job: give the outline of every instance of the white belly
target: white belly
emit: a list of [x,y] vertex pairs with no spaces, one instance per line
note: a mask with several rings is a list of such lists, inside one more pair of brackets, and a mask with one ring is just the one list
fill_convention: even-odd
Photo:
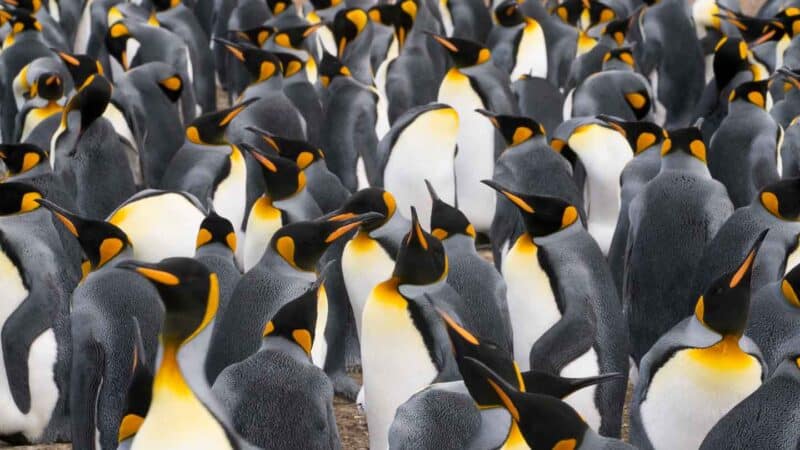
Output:
[[244,255],[244,268],[245,272],[249,270],[259,262],[266,250],[272,237],[283,225],[281,214],[279,209],[273,207],[265,202],[263,196],[254,204],[249,215],[247,223],[247,231],[245,236]]
[[87,0],[86,4],[85,4],[77,27],[73,49],[75,54],[85,54],[88,48],[88,43],[91,33],[91,8],[94,0]]
[[182,195],[175,193],[166,193],[143,198],[124,206],[113,213],[108,220],[122,229],[127,235],[133,245],[134,257],[145,262],[158,262],[165,258],[178,256],[194,257],[197,233],[205,216],[198,208]]
[[[430,221],[431,199],[423,180],[427,179],[433,185],[439,196],[445,202],[453,204],[455,197],[454,163],[458,117],[455,111],[449,108],[439,108],[420,115],[401,132],[392,149],[384,174],[384,188],[394,194],[397,204],[397,209],[405,218],[410,218],[410,207],[415,205],[422,224],[428,225]],[[482,178],[491,178],[491,172]],[[494,197],[490,190],[491,199],[494,205]]]
[[530,75],[536,77],[546,78],[548,66],[547,59],[547,51],[544,34],[540,25],[536,21],[532,21],[526,24],[517,50],[517,55],[515,67],[512,70],[510,78],[514,81],[525,75]]
[[447,0],[439,0],[439,9],[442,20],[442,24],[445,32],[445,36],[449,37],[453,35],[454,27],[452,16],[449,9],[447,5]]
[[328,310],[328,297],[324,285],[318,290],[317,317],[315,328],[315,334],[311,351],[312,362],[318,367],[323,368],[326,360],[328,345],[325,335],[325,330],[327,326]]
[[[551,287],[549,278],[540,265],[537,257],[538,251],[530,244],[523,244],[518,241],[503,260],[502,265],[502,273],[507,286],[507,302],[512,327],[514,358],[519,365],[521,371],[530,370],[529,355],[533,344],[562,317],[557,305],[556,300]],[[529,239],[526,235],[519,239]]]
[[367,300],[374,287],[391,276],[395,263],[377,241],[367,237],[359,236],[346,244],[342,257],[342,270],[343,278],[355,319],[359,338],[362,331],[362,313]]
[[412,395],[430,384],[437,375],[437,371],[432,363],[423,339],[415,327],[407,310],[394,304],[388,305],[371,298],[365,307],[363,315],[363,331],[361,343],[361,349],[367,421],[369,430],[370,450],[382,450],[388,448],[388,431],[398,407],[408,400]]
[[587,210],[588,214],[588,230],[597,242],[605,255],[608,251],[615,229],[620,207],[620,175],[625,166],[634,156],[628,143],[620,133],[598,125],[594,125],[572,135],[569,139],[569,145],[577,154],[585,168],[587,176],[586,183],[588,194]]
[[[3,351],[0,346],[0,434],[9,434],[22,433],[30,440],[36,440],[47,426],[58,399],[59,392],[55,382],[54,367],[57,357],[57,346],[53,329],[48,329],[33,341],[29,351],[28,361],[31,407],[28,413],[24,414],[18,409],[12,396],[8,382]],[[3,300],[0,304],[0,326],[5,323],[11,314],[22,304],[28,294],[19,272],[6,254],[0,251],[0,284],[3,288]]]
[[800,240],[799,238],[797,244],[796,242],[797,247],[787,256],[785,269],[784,274],[785,275],[800,263]]
[[[597,431],[601,424],[601,416],[594,399],[596,390],[596,386],[589,386],[575,392],[564,399],[564,401],[575,409],[592,429]],[[587,352],[565,366],[560,373],[561,377],[576,378],[595,376],[600,375],[598,358],[593,348],[590,348]]]
[[238,150],[233,150],[231,158],[230,174],[219,183],[213,197],[213,202],[214,208],[219,215],[226,218],[232,223],[234,230],[239,231],[241,230],[244,219],[246,204],[246,169],[243,157]]
[[375,75],[375,85],[378,91],[377,112],[377,118],[375,127],[377,138],[382,139],[390,129],[390,124],[388,114],[388,109],[389,105],[386,90],[386,82],[388,74],[388,68],[391,62],[396,59],[399,53],[398,47],[399,47],[396,37],[394,37],[388,49],[386,57],[379,65]]
[[494,146],[495,130],[491,122],[474,110],[486,107],[471,86],[468,77],[452,69],[445,78],[440,87],[438,101],[450,105],[458,112],[460,123],[457,141],[458,145],[458,153],[455,160],[456,188],[459,209],[463,212],[478,231],[486,232],[490,228],[495,209],[495,193],[480,182],[484,179],[491,179],[494,171]]
[[756,390],[761,383],[761,367],[755,359],[751,357],[751,363],[733,370],[722,371],[699,362],[686,351],[679,351],[656,372],[650,384],[646,399],[641,406],[641,415],[644,428],[655,449],[686,450],[697,449],[706,435],[718,420],[742,400]]

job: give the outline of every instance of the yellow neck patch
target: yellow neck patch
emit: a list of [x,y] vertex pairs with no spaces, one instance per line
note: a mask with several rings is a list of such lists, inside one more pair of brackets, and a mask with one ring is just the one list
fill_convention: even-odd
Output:
[[406,309],[408,304],[407,300],[398,292],[399,282],[399,278],[393,277],[379,284],[373,289],[372,298],[382,303],[383,305],[402,309]]
[[[531,449],[528,445],[520,431],[519,426],[516,420],[512,420],[507,437],[501,449],[504,450],[516,450]],[[492,383],[491,381],[488,382]]]
[[742,350],[739,345],[740,336],[727,335],[721,341],[709,347],[686,350],[689,356],[694,360],[713,370],[724,371],[738,371],[747,370],[754,362],[754,358]]
[[797,293],[791,285],[787,280],[783,280],[781,285],[781,289],[784,296],[788,303],[794,307],[800,308],[800,299],[798,299]]
[[121,442],[127,439],[136,434],[143,423],[145,418],[135,414],[128,414],[123,418],[119,428],[118,437],[118,442]]

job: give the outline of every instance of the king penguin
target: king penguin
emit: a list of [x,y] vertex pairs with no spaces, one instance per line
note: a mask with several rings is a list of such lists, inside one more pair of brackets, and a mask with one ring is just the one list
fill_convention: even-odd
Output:
[[710,141],[708,159],[709,170],[713,176],[725,185],[732,201],[737,208],[747,205],[763,186],[779,181],[781,172],[780,148],[783,137],[783,130],[767,112],[772,105],[767,91],[769,79],[741,84],[731,92],[729,99],[728,114]]
[[480,180],[492,177],[495,160],[504,147],[502,139],[494,133],[493,127],[475,110],[484,109],[500,114],[515,115],[519,110],[505,74],[492,63],[490,50],[478,43],[458,38],[448,38],[432,35],[435,40],[447,50],[455,64],[447,73],[439,88],[438,101],[450,105],[459,115],[459,128],[457,143],[459,151],[455,159],[456,192],[458,205],[479,233],[489,233],[494,213],[493,194],[480,186]]
[[758,346],[770,371],[774,370],[781,362],[787,346],[799,335],[797,327],[800,322],[800,303],[797,293],[800,288],[800,266],[795,266],[778,282],[768,284],[754,293],[752,299],[748,324],[746,333]]
[[[30,84],[30,88],[27,93],[29,97],[20,108],[15,123],[14,141],[24,141],[33,133],[35,129],[49,118],[61,112],[65,101],[64,80],[60,72],[42,72]],[[54,59],[45,59],[54,64],[58,64]],[[33,69],[27,72],[34,72]]]
[[458,378],[457,368],[448,347],[446,333],[426,295],[419,293],[442,281],[447,273],[447,259],[440,241],[423,230],[416,215],[412,210],[413,222],[398,253],[394,270],[391,277],[377,285],[369,295],[362,314],[361,353],[367,421],[371,449],[389,449],[389,430],[398,408],[416,392],[436,381],[448,381]]
[[220,293],[219,310],[225,309],[235,288],[242,276],[242,272],[237,265],[235,257],[238,243],[234,229],[231,222],[211,210],[201,224],[197,235],[196,252],[194,258],[199,261],[218,277]]
[[[619,300],[608,265],[597,244],[580,223],[577,208],[561,198],[515,192],[486,179],[485,183],[509,199],[520,210],[526,230],[516,241],[503,261],[502,272],[507,288],[507,301],[511,322],[514,355],[522,370],[537,369],[531,359],[531,349],[561,318],[571,314],[571,310],[588,301],[596,321],[594,336],[589,336],[590,346],[578,359],[576,370],[582,376],[614,372],[628,374],[628,337]],[[621,424],[622,406],[624,402],[626,379],[622,379],[598,386],[590,413],[597,418],[595,426],[603,436],[618,436]]]
[[662,152],[660,173],[640,188],[639,192],[630,203],[622,299],[630,333],[632,356],[637,363],[660,337],[692,312],[695,303],[692,299],[691,278],[698,268],[697,263],[705,246],[733,212],[734,208],[723,185],[712,178],[706,165],[706,150],[699,128],[670,130],[669,139]]
[[152,400],[146,416],[132,442],[131,450],[159,448],[186,449],[255,449],[238,436],[212,392],[201,368],[206,356],[198,353],[197,343],[203,340],[204,335],[211,332],[209,324],[216,314],[219,301],[218,277],[198,261],[187,258],[168,258],[157,264],[126,262],[118,267],[133,272],[151,282],[159,293],[165,309],[164,324],[160,333],[159,353],[161,357],[154,375],[152,390]]
[[767,231],[762,231],[744,256],[740,256],[738,267],[712,282],[698,298],[694,315],[682,321],[658,340],[641,361],[638,381],[634,391],[631,409],[631,429],[630,442],[640,448],[652,448],[697,449],[706,435],[717,422],[738,403],[754,392],[761,385],[766,370],[757,347],[750,339],[743,335],[746,325],[750,300],[750,283],[755,257]]
[[227,308],[221,311],[211,340],[206,367],[209,379],[212,383],[223,369],[248,357],[258,350],[259,339],[265,323],[278,309],[307,290],[317,277],[317,263],[324,252],[332,243],[363,223],[383,217],[378,214],[364,214],[341,221],[324,220],[295,222],[284,226],[275,233],[266,251],[259,262],[245,274],[236,287]]
[[115,449],[119,441],[126,439],[136,430],[143,417],[143,411],[131,411],[130,404],[137,402],[148,405],[152,380],[152,370],[158,346],[157,335],[163,319],[163,310],[157,292],[152,285],[134,274],[117,268],[118,264],[132,257],[131,244],[124,232],[110,223],[80,217],[47,200],[38,200],[80,244],[87,258],[84,269],[84,279],[71,296],[72,359],[70,385],[70,410],[81,412],[72,416],[71,436],[73,446],[89,449]]

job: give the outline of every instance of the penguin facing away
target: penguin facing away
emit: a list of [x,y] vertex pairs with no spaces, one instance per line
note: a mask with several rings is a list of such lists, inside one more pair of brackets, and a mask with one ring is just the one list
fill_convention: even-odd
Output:
[[800,304],[798,300],[796,288],[800,282],[800,267],[795,266],[778,282],[768,284],[754,292],[750,309],[750,314],[746,333],[758,346],[770,371],[774,371],[782,361],[787,346],[793,342],[798,335],[797,327],[800,322]]

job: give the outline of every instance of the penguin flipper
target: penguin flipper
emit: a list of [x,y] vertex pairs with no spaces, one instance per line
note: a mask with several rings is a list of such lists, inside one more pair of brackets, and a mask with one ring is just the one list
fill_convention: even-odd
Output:
[[52,313],[44,306],[48,304],[43,294],[34,290],[7,319],[3,327],[0,336],[9,389],[18,409],[25,415],[30,411],[31,403],[31,398],[29,382],[29,368],[28,363],[30,347],[39,336],[52,326],[50,319]]
[[596,330],[594,313],[587,299],[576,299],[575,305],[568,305],[561,319],[541,336],[534,344],[530,351],[530,367],[535,367],[539,370],[556,375],[569,363],[582,355],[592,348],[595,338]]
[[95,340],[90,331],[77,332],[90,335],[79,338],[74,335],[74,355],[80,355],[73,358],[71,368],[70,395],[69,402],[71,413],[71,427],[72,443],[75,448],[91,448],[95,441],[95,436],[97,428],[97,418],[96,403],[103,376],[103,368],[105,364],[105,353],[102,346]]
[[134,340],[133,338],[134,350],[133,373],[128,389],[126,402],[125,415],[130,414],[134,414],[144,418],[149,407],[152,396],[152,385],[154,373],[152,369],[147,363],[148,359],[145,352],[143,340],[138,320],[134,316],[133,321]]

